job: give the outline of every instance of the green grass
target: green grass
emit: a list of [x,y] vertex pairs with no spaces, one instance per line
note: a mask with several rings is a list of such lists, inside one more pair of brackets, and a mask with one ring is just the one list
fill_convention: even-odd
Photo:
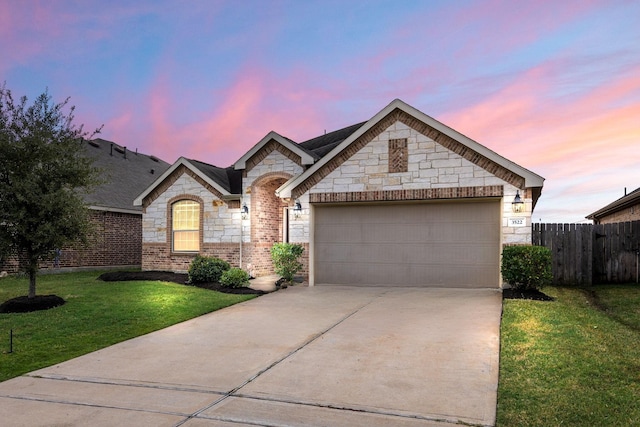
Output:
[[625,426],[640,425],[640,285],[605,285],[585,289],[552,287],[543,289],[545,293],[558,299],[553,302],[504,300],[501,334],[500,379],[498,395],[498,426]]
[[[250,299],[254,295],[233,295],[171,283],[152,281],[104,282],[96,280],[100,272],[84,272],[67,274],[38,276],[37,295],[55,294],[67,300],[65,305],[50,310],[28,313],[0,314],[0,382],[30,371],[52,365],[107,346],[169,326],[230,305]],[[28,289],[28,279],[11,277],[0,280],[0,302],[26,294]],[[9,336],[13,328],[13,353],[9,353]]]

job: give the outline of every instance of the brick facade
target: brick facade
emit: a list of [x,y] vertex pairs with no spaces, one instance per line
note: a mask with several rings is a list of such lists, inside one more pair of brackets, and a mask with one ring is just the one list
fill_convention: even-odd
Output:
[[[156,270],[167,271],[186,272],[195,255],[191,253],[173,253],[171,250],[171,245],[169,241],[168,243],[144,243],[142,250],[142,270]],[[235,267],[239,267],[240,251],[240,247],[239,243],[207,243],[202,245],[199,255],[217,257],[225,260]]]
[[503,186],[489,186],[487,187],[469,187],[422,189],[396,190],[361,192],[323,193],[312,193],[310,196],[310,203],[329,203],[362,202],[399,201],[433,200],[444,199],[477,198],[494,197],[503,197]]
[[640,220],[640,201],[633,205],[625,207],[618,211],[598,218],[597,223],[602,224],[622,222],[635,221]]
[[[62,248],[58,261],[55,265],[53,260],[41,262],[41,269],[64,269],[118,267],[140,267],[142,262],[142,215],[96,210],[90,210],[90,218],[94,228],[87,245],[82,246]],[[18,271],[18,260],[14,257],[8,259],[0,266],[0,270],[14,273]]]

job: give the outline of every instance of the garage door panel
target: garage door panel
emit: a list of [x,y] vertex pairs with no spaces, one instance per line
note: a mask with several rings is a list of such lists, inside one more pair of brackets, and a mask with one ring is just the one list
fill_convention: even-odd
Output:
[[500,239],[500,211],[498,201],[473,202],[367,205],[319,206],[314,209],[314,266],[316,283],[446,286],[469,287],[498,287]]
[[327,225],[321,226],[317,226],[315,231],[318,235],[322,235],[324,241],[336,243],[349,243],[355,241],[362,241],[362,234],[360,225],[357,224],[353,225],[337,224],[334,226]]
[[325,264],[338,263],[352,264],[357,263],[363,263],[374,265],[379,263],[388,264],[392,263],[401,264],[414,264],[456,265],[456,259],[460,257],[466,258],[461,264],[466,264],[470,262],[476,264],[486,258],[482,253],[496,250],[493,245],[481,244],[470,244],[466,242],[437,246],[414,243],[387,243],[369,244],[363,243],[359,245],[358,249],[354,249],[354,245],[345,243],[328,245],[316,245],[316,254]]

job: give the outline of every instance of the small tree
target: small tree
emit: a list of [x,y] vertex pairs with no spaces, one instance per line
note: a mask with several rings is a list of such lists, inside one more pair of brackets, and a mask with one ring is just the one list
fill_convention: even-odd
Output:
[[3,83],[0,89],[0,247],[5,247],[19,258],[20,268],[29,275],[29,299],[36,296],[36,275],[41,261],[51,257],[55,250],[78,242],[86,242],[90,224],[83,196],[98,183],[99,170],[93,167],[93,161],[85,155],[83,138],[89,136],[83,130],[83,126],[77,127],[73,124],[75,106],[65,112],[69,99],[59,104],[53,104],[47,91],[37,97],[32,106],[27,106],[27,98],[23,96],[17,104]]
[[288,243],[275,243],[271,249],[271,255],[275,270],[287,283],[291,284],[296,273],[301,270],[303,265],[298,261],[304,250],[301,245]]

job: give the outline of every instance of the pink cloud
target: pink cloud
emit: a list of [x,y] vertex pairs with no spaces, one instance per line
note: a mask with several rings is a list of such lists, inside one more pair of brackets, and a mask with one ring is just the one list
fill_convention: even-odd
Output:
[[[105,137],[124,145],[141,144],[141,151],[158,156],[169,162],[175,161],[178,157],[183,156],[214,164],[223,167],[232,164],[271,130],[275,131],[298,142],[319,135],[326,127],[326,121],[309,100],[324,97],[323,91],[315,92],[308,87],[309,74],[301,71],[293,71],[287,76],[275,76],[267,70],[255,65],[246,65],[237,75],[232,83],[225,90],[197,93],[197,99],[185,99],[174,94],[167,75],[159,76],[148,93],[145,102],[147,107],[144,112],[133,112],[125,99],[116,110],[123,112],[108,120],[105,126]],[[208,96],[214,99],[207,110],[197,111],[198,100]],[[191,116],[184,114],[184,108],[190,108]]]
[[[640,67],[633,68],[590,90],[566,96],[558,96],[558,92],[563,92],[562,79],[557,76],[563,72],[559,64],[547,63],[531,70],[488,98],[444,115],[442,121],[497,152],[547,178],[543,196],[537,209],[546,216],[562,216],[575,215],[577,220],[622,195],[612,196],[612,192],[621,192],[623,187],[636,188],[640,183],[640,170],[637,166],[640,137],[640,101]],[[561,207],[566,200],[573,200],[564,212]]]

